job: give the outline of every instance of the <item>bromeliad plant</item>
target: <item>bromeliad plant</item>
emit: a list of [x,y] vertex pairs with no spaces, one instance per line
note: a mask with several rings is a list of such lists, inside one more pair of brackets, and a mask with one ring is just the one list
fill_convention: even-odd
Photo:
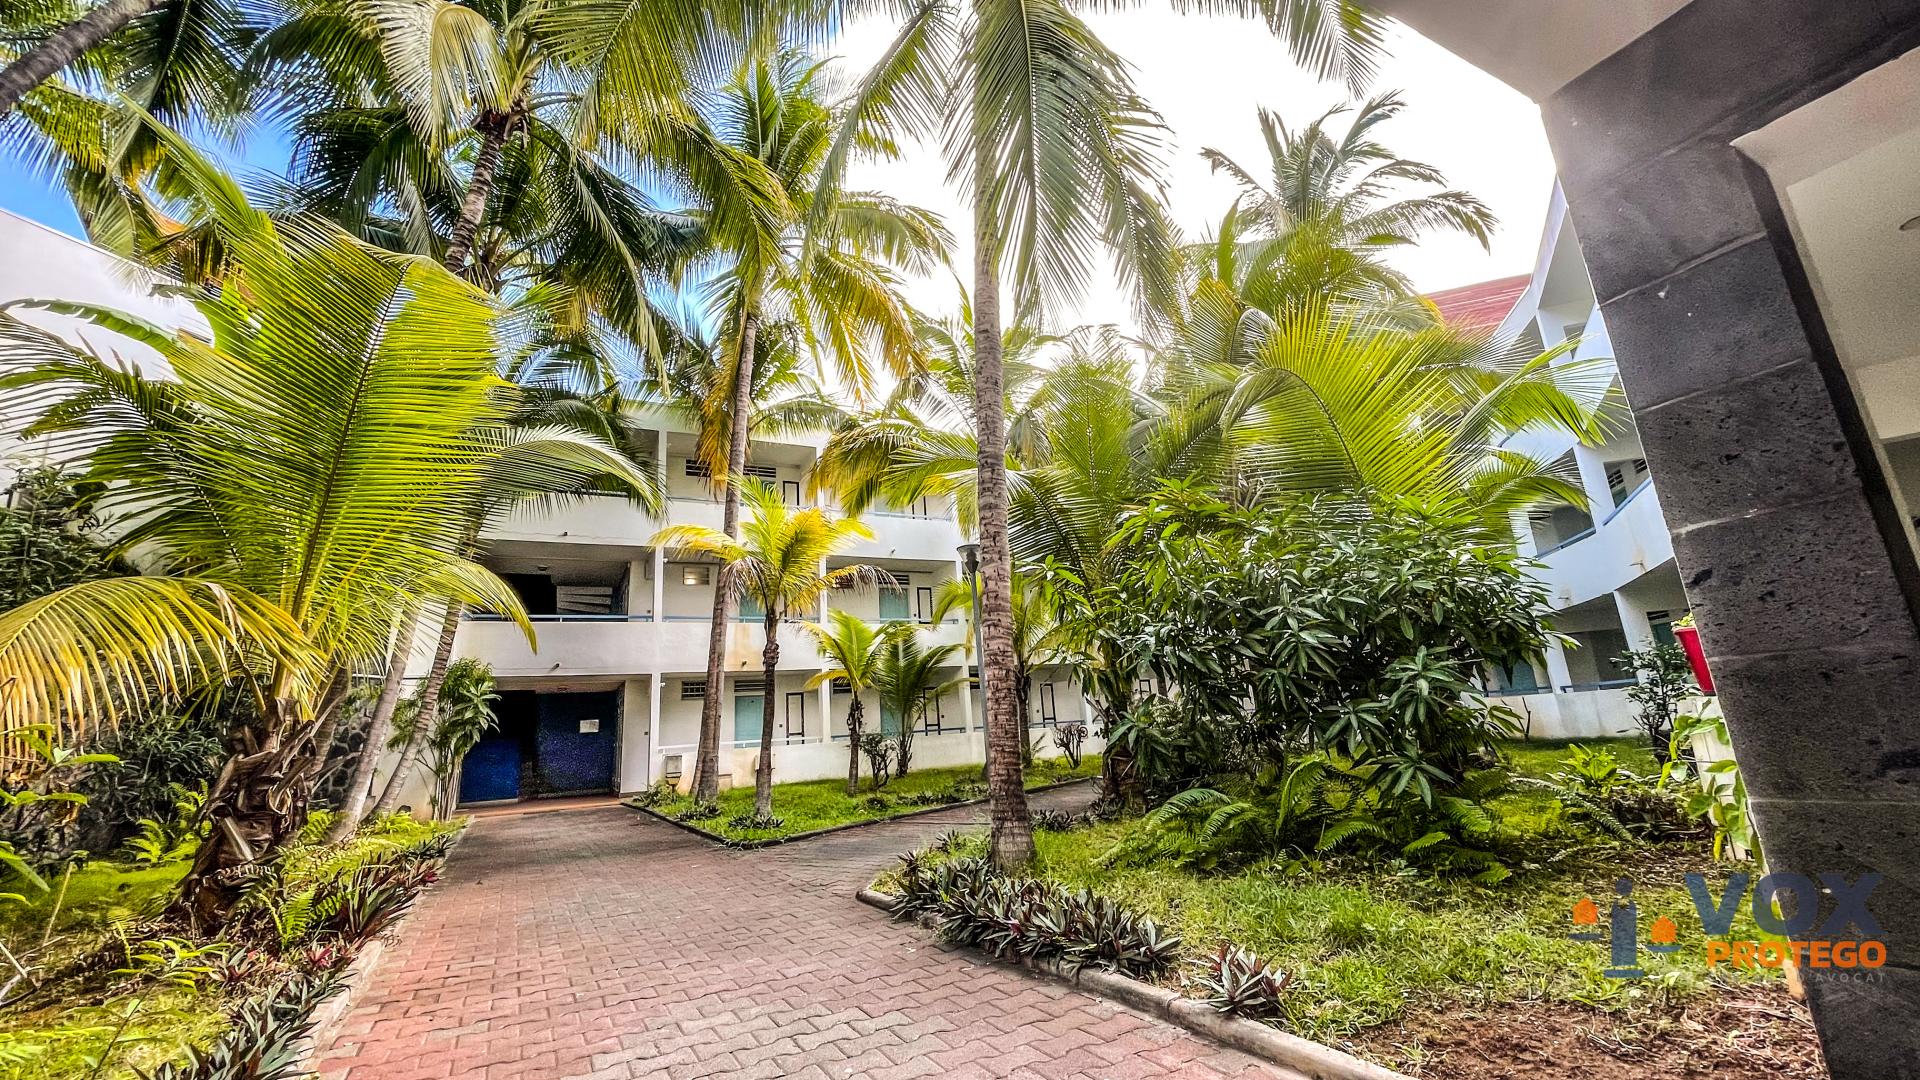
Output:
[[1283,994],[1291,981],[1291,973],[1282,972],[1276,965],[1267,964],[1250,951],[1228,943],[1222,943],[1196,980],[1206,1003],[1224,1014],[1255,1019],[1271,1018],[1280,1014]]
[[895,913],[900,917],[928,916],[936,920],[943,939],[975,947],[1001,958],[1056,959],[1072,971],[1090,964],[1133,975],[1149,975],[1166,967],[1178,955],[1181,939],[1115,901],[1087,890],[1069,890],[1035,879],[1002,876],[979,858],[963,857],[931,865],[924,855],[903,856],[901,899]]

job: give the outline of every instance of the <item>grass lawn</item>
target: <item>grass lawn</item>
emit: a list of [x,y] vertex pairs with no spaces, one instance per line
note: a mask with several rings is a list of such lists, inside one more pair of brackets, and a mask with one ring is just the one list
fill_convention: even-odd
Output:
[[[1525,790],[1494,800],[1514,876],[1499,885],[1483,886],[1343,859],[1292,871],[1276,860],[1213,876],[1160,863],[1138,868],[1107,867],[1101,859],[1140,824],[1135,818],[1039,835],[1040,876],[1116,897],[1180,933],[1190,956],[1210,955],[1223,940],[1244,946],[1293,975],[1282,1026],[1317,1040],[1332,1042],[1418,1009],[1529,1000],[1616,1006],[1674,1001],[1708,989],[1703,940],[1682,873],[1704,869],[1717,894],[1728,868],[1714,865],[1705,841],[1631,847],[1606,840],[1566,818],[1550,794]],[[1649,979],[1626,982],[1601,975],[1609,960],[1602,945],[1570,940],[1572,906],[1586,896],[1606,904],[1623,872],[1634,876],[1642,928],[1664,914],[1680,925],[1683,951],[1668,957],[1645,956]],[[1520,773],[1542,776],[1558,767],[1565,744],[1513,745],[1510,757]],[[1652,757],[1631,740],[1582,740],[1587,746],[1607,742],[1635,772],[1654,772]],[[1733,937],[1759,937],[1744,907]],[[981,854],[978,839],[962,843],[962,854]],[[1175,971],[1165,981],[1176,985],[1186,973]]]
[[[100,1078],[129,1078],[180,1056],[185,1045],[209,1045],[228,1025],[217,992],[168,988],[100,1004],[95,1000],[65,1000],[66,994],[24,998],[24,1006],[0,1014],[0,1080],[90,1075],[103,1049],[113,1043],[113,1059],[97,1072]],[[96,948],[120,921],[158,911],[188,867],[186,859],[151,867],[104,861],[94,861],[75,871],[67,885],[48,955],[30,961],[38,975],[85,949]],[[39,947],[62,883],[58,877],[50,879],[51,892],[31,894],[29,902],[0,905],[0,938],[15,955],[28,956]]]
[[[978,764],[945,768],[914,769],[876,792],[869,790],[871,779],[863,775],[860,794],[846,796],[844,778],[775,784],[773,788],[773,813],[783,821],[776,829],[749,829],[733,826],[729,821],[752,814],[754,791],[750,785],[721,792],[717,816],[689,823],[730,840],[754,841],[769,840],[854,822],[880,819],[985,795]],[[1032,788],[1100,774],[1100,754],[1085,755],[1077,769],[1069,767],[1064,757],[1039,759],[1026,772],[1027,787]],[[651,809],[671,817],[692,809],[692,799],[684,796],[654,804]]]

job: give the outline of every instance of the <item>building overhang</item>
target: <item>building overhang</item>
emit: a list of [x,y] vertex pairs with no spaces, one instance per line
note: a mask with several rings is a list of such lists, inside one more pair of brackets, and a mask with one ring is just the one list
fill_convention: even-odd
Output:
[[1690,0],[1376,0],[1377,7],[1437,44],[1539,102],[1683,8]]

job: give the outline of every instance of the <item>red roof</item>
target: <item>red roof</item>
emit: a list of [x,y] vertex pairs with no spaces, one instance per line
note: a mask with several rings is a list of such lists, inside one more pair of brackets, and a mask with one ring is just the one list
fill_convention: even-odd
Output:
[[1443,321],[1454,328],[1468,331],[1496,329],[1511,311],[1530,283],[1531,277],[1524,274],[1426,294],[1426,298],[1437,307]]

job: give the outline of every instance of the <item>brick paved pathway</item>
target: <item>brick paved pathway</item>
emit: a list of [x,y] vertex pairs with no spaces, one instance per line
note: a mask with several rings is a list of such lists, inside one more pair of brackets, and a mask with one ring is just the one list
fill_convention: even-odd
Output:
[[[929,935],[852,900],[853,890],[899,853],[978,817],[971,807],[750,853],[733,853],[631,810],[611,808],[492,818],[475,822],[435,886],[380,960],[369,986],[317,1057],[323,1080],[432,1080],[458,1078],[554,1080],[657,1077],[980,1078],[1291,1077],[1112,1003],[938,946]],[[1042,795],[1045,803],[1070,802],[1079,791]]]

